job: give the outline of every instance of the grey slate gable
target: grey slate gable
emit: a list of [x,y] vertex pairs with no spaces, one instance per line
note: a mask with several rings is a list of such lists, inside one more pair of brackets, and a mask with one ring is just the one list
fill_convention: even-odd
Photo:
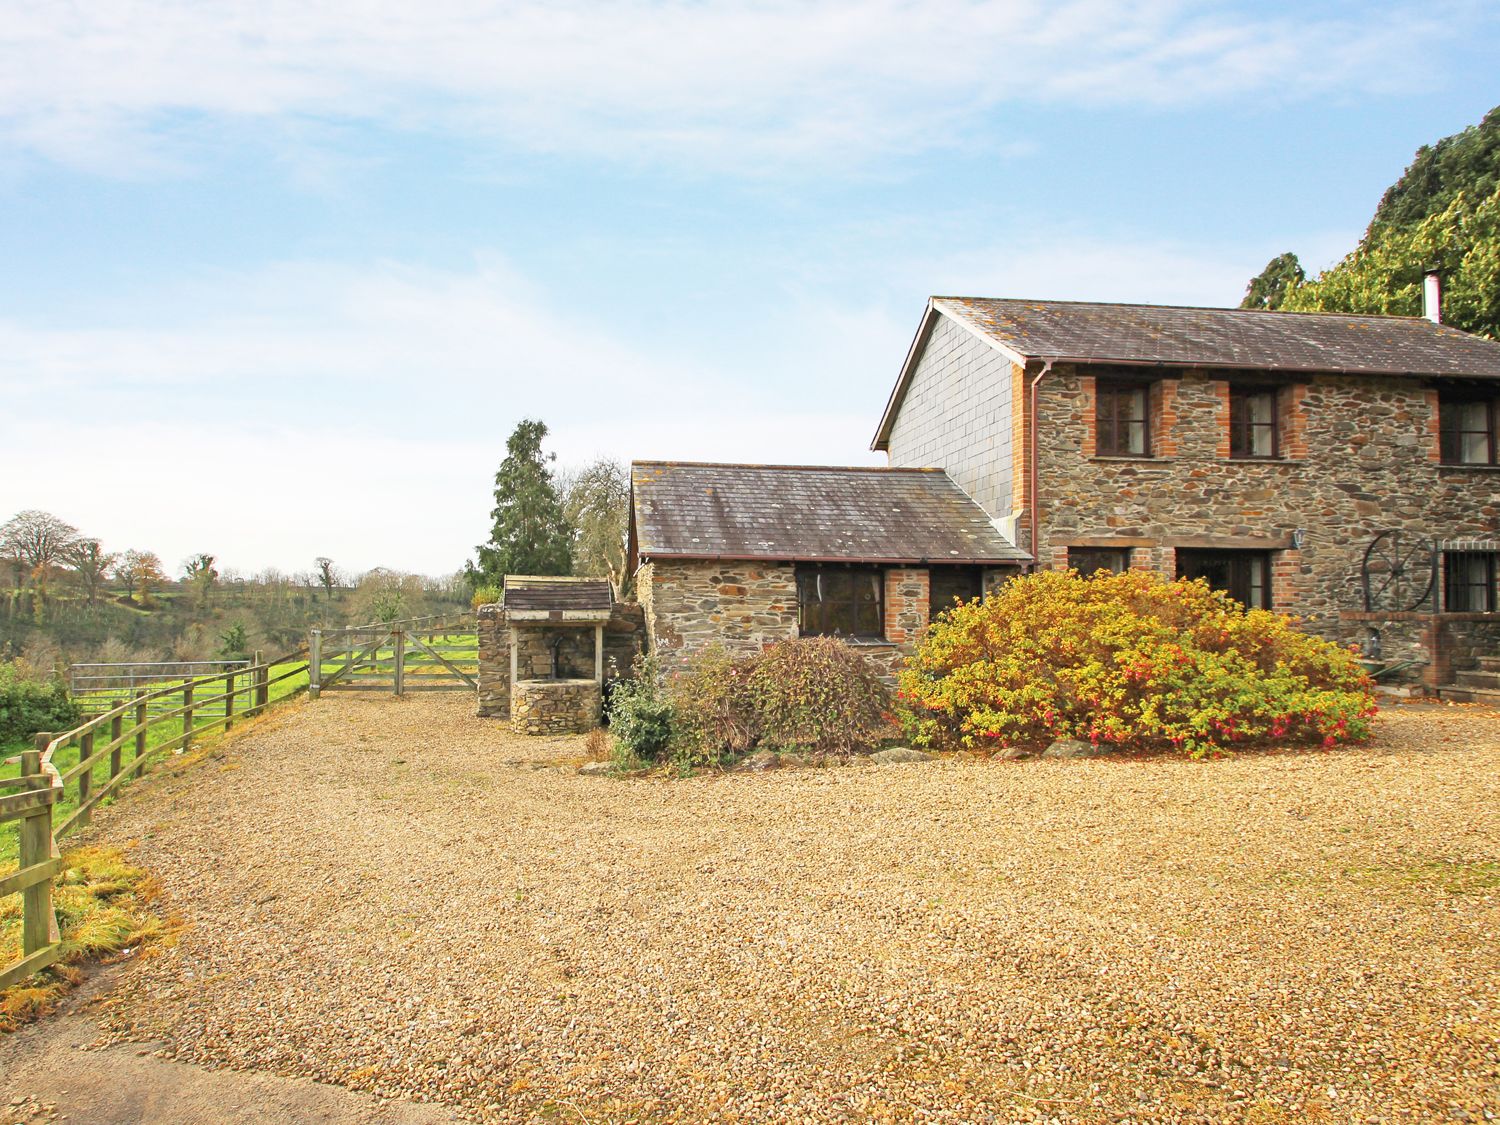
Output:
[[984,511],[940,469],[745,465],[636,461],[632,466],[631,531],[635,555],[641,559],[669,558],[863,562],[895,564],[947,563],[986,564],[1022,563],[1029,560],[997,531]]

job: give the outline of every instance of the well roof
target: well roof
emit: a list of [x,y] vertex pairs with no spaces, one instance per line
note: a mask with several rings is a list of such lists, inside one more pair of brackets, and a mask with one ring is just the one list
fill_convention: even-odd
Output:
[[1020,563],[1030,559],[1002,536],[983,510],[940,469],[757,465],[671,462],[635,462],[632,466],[632,534],[635,554],[641,558],[744,559],[889,563]]
[[613,589],[608,579],[548,576],[506,575],[504,579],[503,605],[507,611],[600,611],[608,613],[613,604]]

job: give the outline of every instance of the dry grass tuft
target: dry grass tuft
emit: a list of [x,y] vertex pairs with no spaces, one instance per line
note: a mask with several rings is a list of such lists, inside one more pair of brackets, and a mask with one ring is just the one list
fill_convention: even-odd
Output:
[[585,749],[590,761],[607,761],[610,757],[612,746],[612,738],[604,728],[594,728],[585,738]]
[[[84,976],[76,966],[91,961],[105,961],[134,952],[141,944],[169,938],[174,928],[155,913],[153,905],[159,896],[158,883],[143,869],[129,862],[121,848],[83,847],[63,854],[67,867],[54,885],[54,906],[66,952],[62,961],[22,983],[0,992],[0,1032],[8,1032],[52,1009]],[[21,895],[0,899],[0,965],[18,959],[21,954]]]

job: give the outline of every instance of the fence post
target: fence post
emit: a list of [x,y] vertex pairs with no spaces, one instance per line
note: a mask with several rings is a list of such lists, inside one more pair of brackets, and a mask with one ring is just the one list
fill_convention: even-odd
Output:
[[110,736],[112,747],[110,759],[110,776],[112,780],[120,773],[122,766],[122,757],[123,747],[122,742],[124,718],[123,713],[118,713],[111,719]]
[[135,740],[134,759],[140,759],[146,751],[147,733],[148,705],[144,697],[149,693],[147,688],[138,688],[135,692],[136,703],[135,712]]
[[256,685],[254,698],[255,704],[255,712],[257,716],[269,703],[269,667],[264,665],[264,657],[259,651],[255,655],[255,661],[258,668],[256,674]]
[[224,701],[225,711],[225,722],[224,729],[226,733],[233,725],[236,674],[229,672],[225,678],[225,697]]
[[[22,954],[27,957],[50,944],[53,913],[52,902],[52,880],[48,879],[25,889],[23,895]],[[51,859],[53,806],[48,804],[24,817],[19,826],[19,866],[22,870],[36,864],[44,863]],[[48,732],[35,735],[34,749],[21,753],[21,772],[23,776],[42,776],[41,758],[52,736]]]
[[194,690],[191,683],[186,683],[182,689],[183,706],[182,723],[182,742],[180,752],[186,752],[191,745],[193,728],[193,700]]
[[[78,776],[78,798],[80,809],[79,825],[85,825],[91,822],[91,811],[85,807],[91,794],[93,769],[91,764],[81,770]],[[92,727],[78,738],[80,763],[85,762],[93,755],[94,733]]]
[[400,698],[404,693],[405,630],[398,627],[393,631],[394,647],[394,674],[393,678],[394,694]]
[[313,628],[310,633],[309,650],[309,698],[315,700],[319,699],[321,683],[321,629]]

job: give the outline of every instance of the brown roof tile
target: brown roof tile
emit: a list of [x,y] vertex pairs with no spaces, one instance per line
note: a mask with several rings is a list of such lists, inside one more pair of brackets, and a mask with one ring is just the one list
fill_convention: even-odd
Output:
[[1000,535],[982,509],[939,469],[743,465],[636,461],[632,466],[632,521],[637,553],[643,557],[713,558],[824,561],[991,563],[1027,561],[1028,557]]
[[988,298],[933,298],[938,309],[965,322],[1026,358],[1373,374],[1400,374],[1500,378],[1500,344],[1424,318]]

